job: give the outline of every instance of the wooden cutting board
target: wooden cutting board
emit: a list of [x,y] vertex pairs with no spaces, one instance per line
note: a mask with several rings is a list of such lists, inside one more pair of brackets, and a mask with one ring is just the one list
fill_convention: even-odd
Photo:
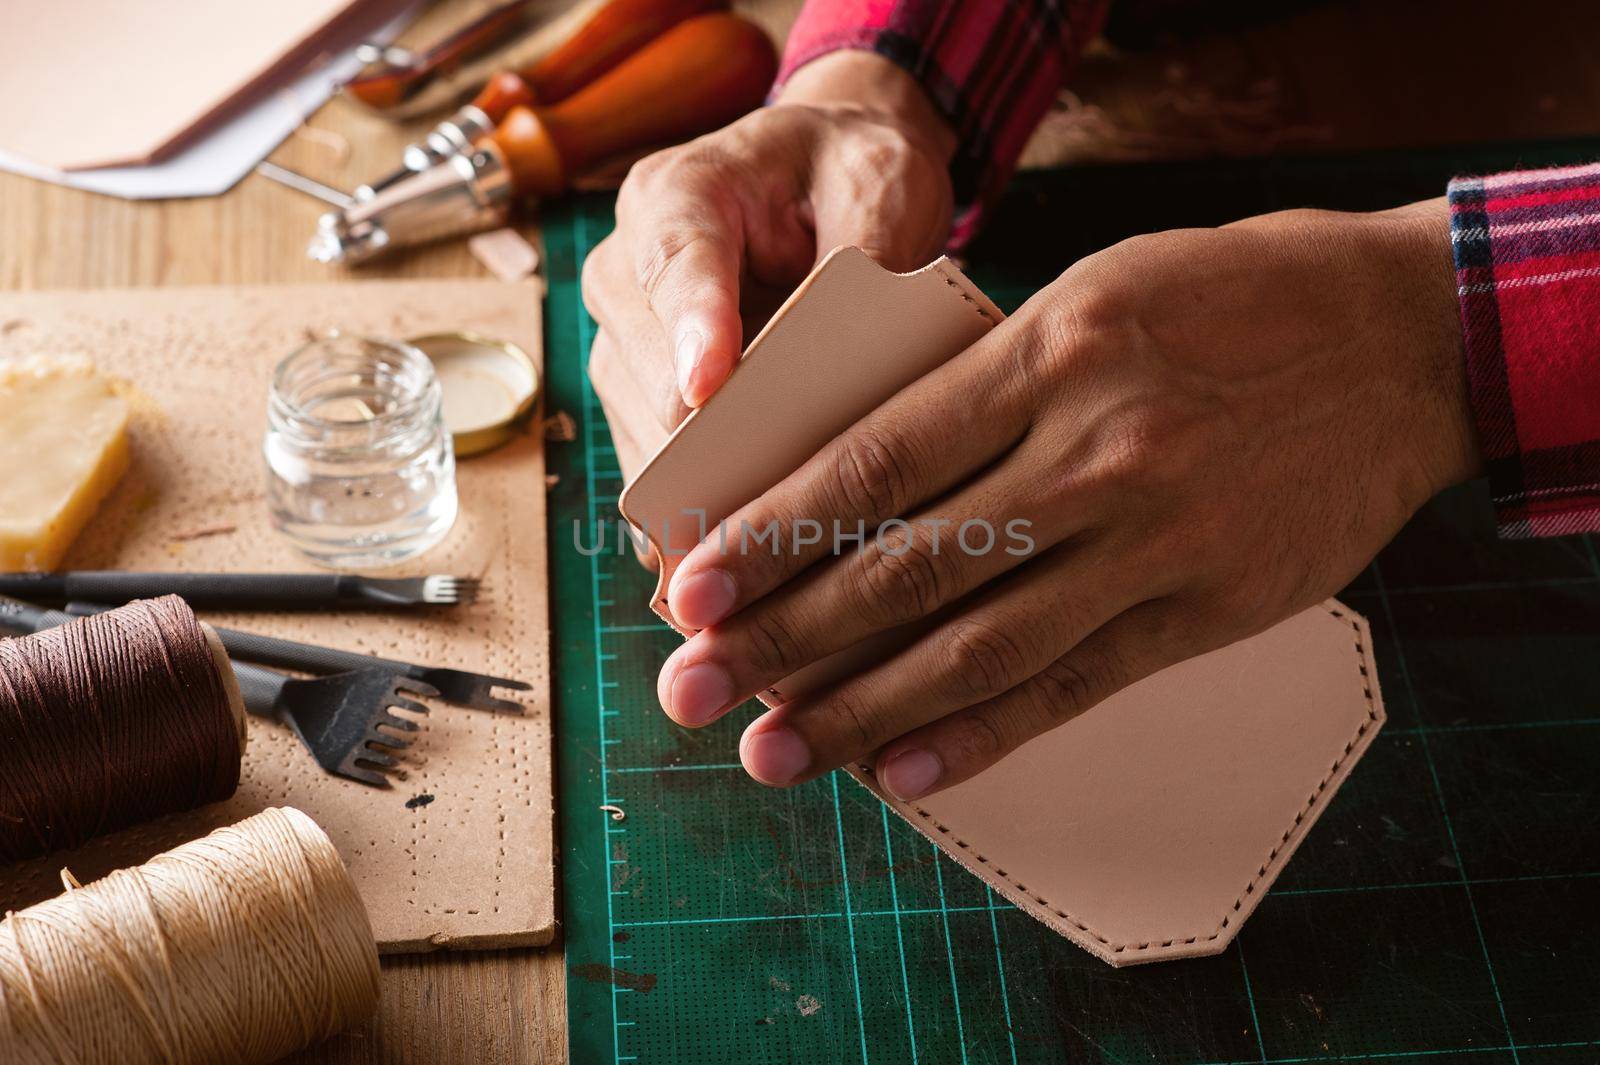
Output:
[[[346,860],[370,912],[381,950],[388,952],[546,944],[554,933],[555,907],[543,448],[537,416],[511,444],[459,464],[460,518],[444,543],[388,575],[448,573],[483,577],[487,596],[470,606],[398,613],[202,614],[218,624],[435,665],[447,665],[528,681],[524,716],[493,714],[436,703],[405,758],[406,777],[385,791],[327,775],[282,724],[252,717],[240,791],[227,802],[142,825],[71,850],[0,869],[0,909],[17,909],[59,892],[62,866],[86,882],[272,805],[296,805],[324,826]],[[467,330],[512,341],[538,359],[541,348],[540,287],[487,281],[371,282],[320,285],[0,294],[0,358],[36,354],[81,354],[129,385],[133,395],[132,468],[70,551],[63,568],[282,571],[310,569],[268,526],[261,452],[269,372],[277,361],[314,333],[333,328],[399,338],[444,330]]]

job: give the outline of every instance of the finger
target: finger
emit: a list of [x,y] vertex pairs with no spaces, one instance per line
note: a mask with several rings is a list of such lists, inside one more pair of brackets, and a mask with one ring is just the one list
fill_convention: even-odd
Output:
[[[615,398],[625,389],[639,397],[650,416],[664,430],[670,432],[687,416],[689,409],[683,402],[675,380],[672,355],[665,333],[637,286],[626,250],[615,236],[605,239],[588,257],[583,267],[583,293],[585,303],[599,330],[589,359],[589,375],[602,399],[610,398],[613,406],[620,405]],[[602,355],[602,337],[610,338]],[[640,405],[628,404],[631,411]]]
[[891,742],[875,757],[872,770],[887,792],[904,801],[912,801],[961,782],[989,768],[1028,741],[1078,716],[1130,684],[1211,648],[1186,624],[1169,600],[1151,600],[1129,610],[1088,636],[1075,648],[1024,683],[995,698],[938,719]]
[[748,727],[740,752],[746,770],[757,779],[770,784],[791,784],[860,760],[905,733],[957,711],[993,699],[1031,680],[1099,627],[1141,598],[1123,568],[1110,563],[1105,550],[1079,550],[1069,543],[1028,566],[886,662],[812,696],[799,698],[764,715]]
[[1026,433],[1030,415],[1024,392],[1015,378],[1015,362],[1005,358],[1004,324],[979,343],[906,388],[829,443],[798,470],[756,500],[739,509],[683,558],[668,588],[668,605],[681,626],[694,629],[710,626],[769,593],[833,550],[833,531],[854,532],[860,523],[869,531],[958,486],[1007,451]]
[[[888,629],[921,620],[1053,546],[1082,527],[1089,512],[1046,497],[1040,459],[1026,445],[1011,452],[1003,463],[922,513],[887,523],[876,535],[868,533],[861,548],[824,563],[724,621],[697,633],[665,662],[657,684],[663,707],[679,723],[691,726],[707,725],[732,707],[808,665]],[[1055,559],[1029,571],[1029,581],[1049,579]],[[679,685],[679,675],[691,669],[691,680]]]
[[592,343],[588,369],[591,383],[607,423],[621,476],[624,482],[630,481],[670,435],[668,428],[661,425],[650,408],[636,381],[621,368],[621,358],[608,332],[599,332]]
[[698,407],[715,391],[736,363],[742,347],[739,288],[745,237],[740,212],[714,167],[692,162],[669,166],[666,180],[652,170],[625,185],[618,202],[619,230],[627,235],[636,283],[659,322],[674,355],[678,387],[687,406]]

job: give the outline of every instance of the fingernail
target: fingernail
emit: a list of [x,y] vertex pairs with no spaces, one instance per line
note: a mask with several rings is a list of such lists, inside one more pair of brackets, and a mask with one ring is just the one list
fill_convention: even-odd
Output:
[[680,394],[685,398],[685,402],[689,402],[691,379],[704,358],[706,347],[705,337],[698,330],[688,329],[679,334],[675,348],[675,361],[677,380]]
[[892,757],[881,770],[880,778],[884,786],[893,796],[902,801],[909,801],[920,797],[929,791],[941,777],[943,769],[940,759],[931,752],[917,748],[910,748]]
[[804,740],[792,729],[782,726],[755,732],[747,732],[741,745],[741,760],[748,773],[761,782],[774,785],[785,785],[796,779],[811,765],[812,755]]
[[733,577],[722,569],[709,569],[689,576],[676,584],[669,595],[669,605],[674,616],[681,625],[695,630],[717,624],[733,610],[737,592]]
[[708,723],[734,699],[734,688],[731,676],[721,667],[712,663],[696,663],[681,670],[672,682],[671,695],[672,716],[683,724],[697,726]]

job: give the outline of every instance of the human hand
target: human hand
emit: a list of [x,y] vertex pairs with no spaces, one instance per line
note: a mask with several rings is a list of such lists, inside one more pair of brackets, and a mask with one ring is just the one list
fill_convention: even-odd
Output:
[[[640,389],[660,428],[669,431],[716,390],[735,364],[743,348],[742,310],[755,316],[802,280],[822,254],[839,245],[857,245],[889,269],[904,271],[926,263],[939,251],[949,231],[951,206],[948,164],[955,141],[914,80],[897,66],[874,54],[847,50],[820,58],[796,71],[777,102],[717,132],[652,155],[632,168],[618,196],[616,229],[585,261],[582,286],[586,305],[599,326],[590,355],[590,378],[609,412],[625,407],[614,399],[622,388]],[[627,428],[634,436],[652,435],[636,426]]]
[[[1261,630],[1341,589],[1430,495],[1475,474],[1479,462],[1468,401],[1444,201],[1436,201],[1375,215],[1290,211],[1211,230],[1176,231],[1135,238],[1079,262],[982,340],[863,418],[781,483],[727,519],[727,529],[779,527],[782,551],[723,552],[716,530],[682,560],[667,589],[673,616],[698,632],[667,660],[657,683],[662,705],[678,723],[700,727],[805,666],[893,627],[931,619],[931,627],[902,651],[820,692],[803,695],[762,715],[745,730],[740,755],[749,774],[768,784],[792,785],[842,765],[870,759],[888,791],[909,800],[969,778],[1024,742],[1159,669]],[[834,558],[830,539],[806,548],[792,532],[802,519],[872,529],[900,517],[911,526]],[[961,550],[954,532],[975,519],[998,531],[1024,520],[1035,550],[1018,558],[1004,533],[990,551]]]

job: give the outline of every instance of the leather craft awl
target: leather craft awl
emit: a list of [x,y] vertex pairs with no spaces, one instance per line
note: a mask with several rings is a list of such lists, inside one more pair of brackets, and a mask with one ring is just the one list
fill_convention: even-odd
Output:
[[[852,775],[995,892],[1113,966],[1220,953],[1228,946],[1385,721],[1366,622],[1331,600],[1245,640],[1163,670],[1023,746],[985,773],[914,803],[900,803],[878,787],[868,763],[849,767]],[[634,382],[606,365],[596,370],[625,473],[636,474],[618,502],[625,518],[654,538],[666,528],[671,542],[651,541],[661,570],[653,607],[672,624],[664,594],[674,567],[701,525],[684,517],[702,509],[709,528],[793,472],[831,439],[898,390],[963,351],[1001,321],[1000,311],[945,258],[906,276],[886,272],[857,249],[841,249],[825,259],[756,338],[727,382],[638,470],[639,458],[660,441],[659,425]],[[780,682],[766,702],[788,701],[886,657],[915,634],[901,630],[823,660]]]
[[386,250],[503,224],[516,201],[552,196],[568,189],[573,178],[603,160],[656,145],[673,142],[719,127],[760,104],[774,77],[777,59],[769,38],[755,25],[728,13],[711,13],[680,22],[582,90],[549,107],[512,106],[495,130],[471,149],[322,218],[307,254],[324,262],[359,262]]

